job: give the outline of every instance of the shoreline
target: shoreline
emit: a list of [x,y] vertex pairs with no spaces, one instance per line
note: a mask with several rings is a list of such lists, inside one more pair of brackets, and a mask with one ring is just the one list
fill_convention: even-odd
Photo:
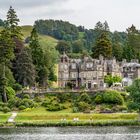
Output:
[[0,123],[0,127],[2,128],[15,127],[67,127],[72,126],[70,127],[82,126],[80,127],[84,126],[88,126],[90,127],[91,126],[93,127],[100,126],[98,127],[102,126],[100,127],[107,126],[140,126],[140,121],[136,120],[131,120],[127,121],[129,120],[124,121],[126,120],[121,120],[117,121],[117,120],[112,121],[108,120],[109,121],[91,121],[93,122],[87,121],[83,121],[75,122],[71,121],[63,122],[50,122],[52,121],[46,122],[23,122],[7,123],[9,122],[4,123]]

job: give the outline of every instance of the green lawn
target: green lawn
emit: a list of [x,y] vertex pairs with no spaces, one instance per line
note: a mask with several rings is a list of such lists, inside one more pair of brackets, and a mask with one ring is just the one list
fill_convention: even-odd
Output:
[[63,110],[64,111],[50,112],[45,110],[45,108],[41,107],[39,108],[38,108],[26,111],[19,112],[17,117],[16,118],[16,122],[36,122],[53,121],[57,121],[57,122],[64,118],[68,121],[73,121],[74,118],[79,118],[79,121],[88,121],[92,119],[94,121],[99,121],[120,120],[137,120],[138,118],[138,114],[136,113],[122,113],[106,114],[92,114],[76,113],[72,113],[71,109]]
[[0,123],[4,123],[7,122],[7,121],[11,115],[11,113],[4,113],[0,112]]

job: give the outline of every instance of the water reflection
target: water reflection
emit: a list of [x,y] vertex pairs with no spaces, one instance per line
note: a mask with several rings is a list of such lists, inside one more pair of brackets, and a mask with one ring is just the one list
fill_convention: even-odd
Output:
[[140,127],[50,127],[48,128],[0,128],[0,140],[140,140]]

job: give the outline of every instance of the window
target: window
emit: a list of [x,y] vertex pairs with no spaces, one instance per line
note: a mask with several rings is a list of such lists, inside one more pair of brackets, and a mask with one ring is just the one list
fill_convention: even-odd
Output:
[[76,69],[76,64],[74,62],[72,65],[72,69]]
[[65,62],[68,62],[68,60],[66,56],[65,58]]
[[98,77],[93,77],[93,80],[96,80],[97,78]]
[[69,75],[67,74],[65,74],[65,78],[69,78]]
[[63,58],[61,58],[61,62],[63,62]]
[[128,82],[124,82],[123,84],[124,86],[128,86]]
[[80,77],[84,77],[84,73],[80,73]]
[[103,87],[104,86],[104,82],[102,81],[100,81],[100,87]]
[[136,71],[136,69],[137,68],[133,67],[132,66],[131,71]]
[[87,63],[86,66],[88,68],[92,68],[93,64],[94,63]]
[[76,73],[72,73],[71,76],[72,78],[76,78]]
[[130,78],[133,78],[133,74],[128,74],[129,79]]

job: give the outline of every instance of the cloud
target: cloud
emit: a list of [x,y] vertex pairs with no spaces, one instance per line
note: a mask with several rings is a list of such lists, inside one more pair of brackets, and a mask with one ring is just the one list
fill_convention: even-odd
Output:
[[29,8],[42,6],[46,5],[47,6],[55,4],[58,4],[63,2],[67,2],[69,0],[0,0],[0,3],[1,7],[6,8],[11,5],[15,7],[22,8]]
[[110,26],[111,31],[112,30],[120,30],[118,31],[124,30],[132,24],[134,24],[139,30],[140,26],[140,20],[139,16],[140,10],[139,6],[140,4],[140,0],[0,0],[0,19],[4,19],[6,18],[6,14],[8,10],[10,5],[14,8],[17,14],[21,21],[20,23],[23,25],[28,24],[33,24],[35,20],[40,19],[59,19],[71,22],[72,23],[78,25],[82,25],[86,27],[87,28],[94,28],[95,24],[99,21],[104,22],[106,19]]

